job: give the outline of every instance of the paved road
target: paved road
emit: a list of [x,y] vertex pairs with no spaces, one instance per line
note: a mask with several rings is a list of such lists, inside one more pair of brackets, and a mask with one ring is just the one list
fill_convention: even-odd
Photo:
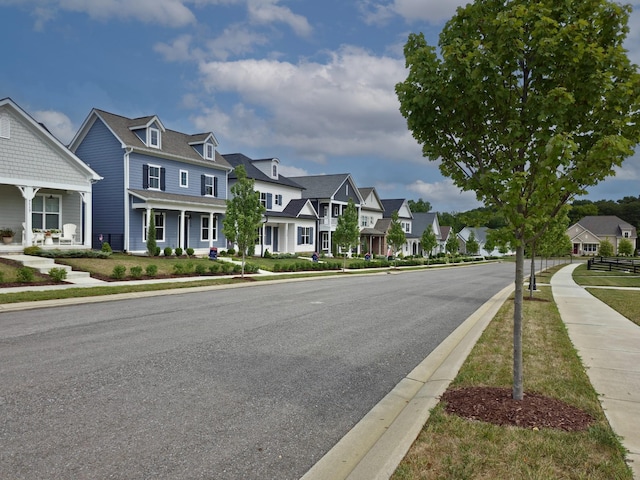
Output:
[[507,263],[432,271],[336,278],[119,301],[0,314],[0,478],[25,479],[298,479],[419,362],[482,303],[513,280],[514,265]]

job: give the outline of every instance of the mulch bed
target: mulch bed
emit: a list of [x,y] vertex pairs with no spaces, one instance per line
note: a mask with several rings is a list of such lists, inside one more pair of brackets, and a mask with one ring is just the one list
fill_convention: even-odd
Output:
[[585,430],[593,423],[593,418],[584,411],[558,400],[535,393],[525,393],[521,401],[512,400],[512,390],[508,388],[486,387],[468,387],[449,390],[442,395],[441,400],[445,402],[445,411],[468,419],[482,421],[503,426],[508,425],[531,429],[536,428],[549,428],[567,431],[580,431]]

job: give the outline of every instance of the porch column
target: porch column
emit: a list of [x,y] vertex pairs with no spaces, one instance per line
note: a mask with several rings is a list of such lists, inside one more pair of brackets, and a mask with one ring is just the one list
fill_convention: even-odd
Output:
[[83,203],[84,209],[84,225],[82,226],[83,236],[83,246],[90,248],[92,247],[92,196],[90,192],[79,192]]
[[25,230],[24,241],[26,245],[22,246],[28,246],[32,245],[33,241],[32,224],[32,201],[39,189],[40,188],[28,186],[17,186],[21,192],[22,195],[25,200],[25,217],[24,228]]
[[286,223],[285,226],[285,234],[284,238],[285,242],[285,252],[288,253],[295,253],[295,249],[294,248],[293,252],[289,252],[288,244],[289,236],[289,223]]
[[212,213],[214,212],[210,212],[209,216],[208,229],[208,238],[209,248],[213,247],[213,223],[216,219],[216,216]]
[[185,248],[185,245],[186,241],[184,233],[185,225],[185,217],[186,211],[181,209],[180,214],[179,228],[178,241],[178,245],[184,252]]

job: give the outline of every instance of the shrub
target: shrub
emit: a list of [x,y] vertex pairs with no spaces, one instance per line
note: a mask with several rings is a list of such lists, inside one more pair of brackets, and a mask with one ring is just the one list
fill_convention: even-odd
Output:
[[160,247],[156,247],[155,251],[154,252],[154,256],[159,256],[161,251],[161,248]]
[[191,261],[189,261],[184,264],[184,269],[185,273],[189,273],[193,272],[194,268],[194,263]]
[[232,272],[234,268],[234,264],[227,262],[226,262],[221,265],[221,269],[223,273],[228,274]]
[[113,269],[111,277],[115,279],[121,279],[125,278],[126,270],[126,266],[122,265],[116,265]]
[[134,266],[130,267],[130,276],[137,279],[142,277],[142,266]]
[[183,274],[185,273],[185,269],[183,264],[181,263],[175,263],[173,266],[173,272],[176,274]]
[[168,256],[167,257],[172,255],[172,248],[167,246],[167,247],[164,248],[164,256]]
[[67,274],[68,274],[67,270],[63,268],[51,268],[48,273],[52,280],[56,282],[61,282],[67,278]]
[[176,256],[181,256],[183,252],[183,249],[181,247],[177,247],[176,246],[175,251]]
[[209,272],[213,274],[215,274],[219,272],[220,270],[220,264],[218,263],[211,263],[213,264],[209,265]]
[[194,249],[190,247],[189,246],[186,250],[186,254],[190,257],[194,255]]
[[151,265],[147,265],[145,270],[147,275],[152,277],[157,275],[158,268],[156,265],[150,264]]
[[4,272],[0,271],[0,283],[4,282]]
[[268,249],[265,249],[264,254],[263,252],[263,257],[266,258],[272,258],[272,254],[270,253]]
[[16,274],[18,282],[27,283],[33,282],[35,277],[34,270],[28,267],[22,267],[17,270]]
[[206,268],[204,264],[203,263],[199,263],[195,266],[195,270],[196,274],[200,275],[204,275],[206,272]]
[[230,256],[236,255],[235,254],[236,252],[234,248],[230,248],[227,250],[227,254]]
[[232,268],[233,273],[242,273],[242,265],[240,264],[233,264],[233,270]]
[[109,243],[107,242],[103,242],[101,247],[101,251],[107,253],[112,253],[112,249]]
[[257,273],[259,269],[259,266],[255,264],[247,263],[245,263],[245,273]]
[[38,256],[42,251],[41,247],[35,246],[32,246],[24,248],[23,252],[25,255],[29,255]]

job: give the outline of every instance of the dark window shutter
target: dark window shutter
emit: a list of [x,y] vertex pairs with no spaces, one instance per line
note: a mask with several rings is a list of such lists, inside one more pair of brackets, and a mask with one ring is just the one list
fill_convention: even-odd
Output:
[[146,163],[143,166],[143,172],[142,185],[144,189],[148,189],[149,185],[149,167]]
[[270,193],[268,193],[267,196],[267,209],[272,209],[272,205],[273,195]]
[[206,177],[205,175],[201,175],[201,195],[203,195],[203,197],[206,193],[206,186],[205,182]]
[[214,197],[218,197],[218,177],[214,177],[213,180],[213,193]]
[[297,244],[300,245],[301,245],[302,241],[302,227],[298,227],[297,238]]
[[314,242],[314,230],[312,226],[310,229],[310,236],[309,234],[311,244],[315,243]]
[[166,168],[162,167],[160,170],[160,187],[161,191],[165,191],[166,189]]
[[272,227],[268,226],[266,228],[266,242],[264,242],[268,245],[271,244],[272,238]]

